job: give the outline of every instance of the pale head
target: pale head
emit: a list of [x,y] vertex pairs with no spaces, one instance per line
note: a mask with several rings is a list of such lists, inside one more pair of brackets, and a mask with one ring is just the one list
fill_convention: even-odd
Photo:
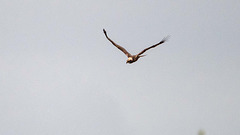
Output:
[[132,57],[128,57],[127,62],[126,60],[126,64],[129,63],[133,63],[133,58]]

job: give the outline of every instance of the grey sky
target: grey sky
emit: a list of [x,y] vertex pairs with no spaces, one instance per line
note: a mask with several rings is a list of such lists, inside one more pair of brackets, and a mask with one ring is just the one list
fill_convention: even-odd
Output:
[[[240,135],[240,82],[240,42],[239,38],[240,32],[240,0],[214,0],[210,1],[204,0],[200,1],[194,0],[161,1],[149,0],[127,0],[116,1],[104,0],[100,1],[88,0],[43,0],[39,1],[33,0],[0,0],[0,7],[0,107],[0,135],[7,135],[144,135],[193,135],[198,133],[199,129],[205,130],[207,135]],[[130,65],[125,64],[127,57],[117,49],[104,37],[103,28],[107,30],[109,37],[124,47],[131,53],[137,53],[143,49],[158,42],[167,35],[172,35],[168,42],[146,52],[147,56]]]

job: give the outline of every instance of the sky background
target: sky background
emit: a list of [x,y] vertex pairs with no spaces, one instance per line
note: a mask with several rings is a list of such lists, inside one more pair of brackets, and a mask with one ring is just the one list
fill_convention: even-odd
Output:
[[[150,0],[121,0],[117,1],[105,0],[20,0],[0,0],[0,119],[0,135],[7,135],[196,135],[201,128],[209,135],[240,135],[240,129],[240,37],[240,0],[178,0],[174,1]],[[130,53],[135,54],[145,48],[158,42],[168,35],[171,35],[169,41],[157,47],[146,52],[147,56],[132,64],[125,64],[127,57],[110,43],[105,37],[102,31],[104,27],[110,38],[127,49]]]

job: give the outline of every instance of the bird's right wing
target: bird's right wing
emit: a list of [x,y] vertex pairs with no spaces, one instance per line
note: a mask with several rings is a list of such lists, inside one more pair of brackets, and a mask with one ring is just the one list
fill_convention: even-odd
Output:
[[113,41],[107,36],[107,33],[104,28],[103,31],[107,39],[115,46],[120,50],[128,57],[132,56],[131,55],[128,51],[119,45],[117,44]]

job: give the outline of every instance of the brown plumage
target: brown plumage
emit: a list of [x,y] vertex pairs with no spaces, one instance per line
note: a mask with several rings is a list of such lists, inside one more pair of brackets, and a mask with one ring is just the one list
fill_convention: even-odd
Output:
[[145,56],[146,55],[141,55],[148,50],[157,46],[167,41],[167,40],[169,36],[166,37],[162,39],[163,40],[158,43],[147,48],[143,50],[139,53],[136,55],[131,55],[126,49],[121,46],[117,44],[109,38],[105,29],[103,29],[103,31],[107,39],[115,46],[125,54],[128,58],[126,62],[127,63],[131,64],[131,63],[135,62],[141,57]]

